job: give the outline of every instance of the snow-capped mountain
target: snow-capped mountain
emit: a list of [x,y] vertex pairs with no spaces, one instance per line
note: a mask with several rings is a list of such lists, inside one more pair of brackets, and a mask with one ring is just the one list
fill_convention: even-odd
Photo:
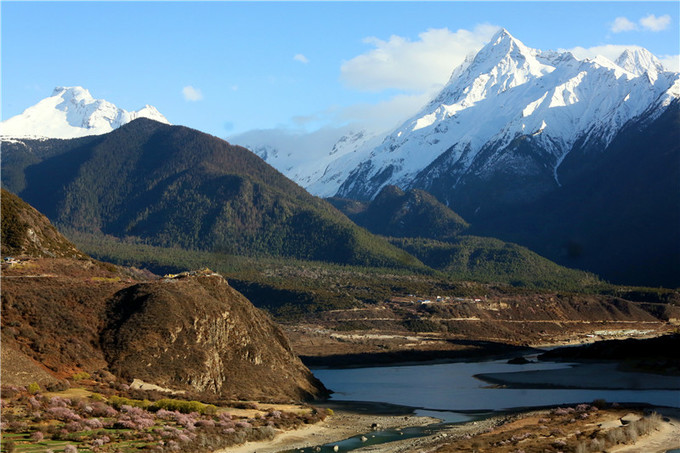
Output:
[[564,159],[576,145],[582,148],[592,144],[603,151],[625,124],[634,119],[655,120],[673,100],[680,98],[680,73],[665,71],[658,59],[645,49],[635,48],[625,50],[615,62],[600,56],[593,59],[578,60],[569,52],[544,51],[528,48],[503,28],[474,56],[455,69],[447,85],[429,104],[384,139],[383,143],[368,153],[358,165],[341,169],[347,174],[338,192],[339,196],[362,199],[372,199],[386,184],[430,190],[445,202],[450,199],[445,192],[455,191],[470,178],[487,180],[494,175],[502,174],[510,179],[528,177],[542,179],[531,190],[544,191],[550,186],[559,186],[559,168]]
[[21,114],[8,119],[0,124],[0,136],[15,138],[74,138],[107,133],[135,119],[143,117],[168,124],[169,122],[155,107],[148,105],[139,110],[131,112],[124,110],[105,100],[94,99],[87,89],[80,87],[56,87],[50,97],[44,99],[27,109]]
[[230,142],[246,147],[282,173],[317,196],[330,197],[337,192],[346,175],[343,169],[359,163],[367,151],[369,151],[379,145],[384,136],[370,132],[364,129],[357,130],[348,126],[339,128],[326,128],[310,133],[297,133],[274,129],[249,131],[229,138]]

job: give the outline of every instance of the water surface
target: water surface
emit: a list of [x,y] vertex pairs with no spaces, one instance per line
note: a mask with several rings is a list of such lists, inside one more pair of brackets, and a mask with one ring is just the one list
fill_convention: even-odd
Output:
[[523,365],[509,365],[504,359],[495,361],[442,363],[421,365],[342,369],[318,369],[313,372],[326,386],[334,391],[331,399],[338,400],[383,402],[418,408],[418,414],[425,414],[424,410],[439,411],[440,418],[446,419],[460,417],[460,414],[446,414],[446,412],[489,411],[500,411],[516,408],[549,406],[580,403],[603,399],[609,402],[635,402],[680,407],[680,398],[677,391],[661,390],[596,390],[574,389],[516,389],[495,387],[473,377],[476,374],[539,370],[562,369],[574,365],[569,363],[542,362]]

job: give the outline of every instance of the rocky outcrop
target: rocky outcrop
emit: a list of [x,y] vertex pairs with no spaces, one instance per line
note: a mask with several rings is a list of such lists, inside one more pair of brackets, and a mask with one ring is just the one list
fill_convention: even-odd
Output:
[[13,194],[2,190],[2,253],[23,257],[20,261],[3,265],[2,300],[2,380],[23,385],[38,381],[42,383],[70,376],[75,372],[109,370],[128,380],[139,379],[159,386],[215,393],[229,397],[262,400],[301,400],[325,395],[327,391],[292,351],[284,334],[267,316],[217,274],[207,271],[186,273],[168,278],[143,282],[144,273],[96,261],[81,252],[58,232],[42,214]]
[[1,195],[2,219],[2,236],[1,247],[3,256],[13,255],[18,256],[85,258],[86,256],[58,232],[45,216],[29,205],[17,196],[2,188]]
[[326,390],[293,353],[281,329],[217,274],[204,271],[136,285],[122,290],[111,300],[107,317],[109,324],[102,336],[103,348],[112,373],[128,378],[136,378],[169,388],[212,392],[231,398],[246,398],[262,400],[297,400],[325,395]]

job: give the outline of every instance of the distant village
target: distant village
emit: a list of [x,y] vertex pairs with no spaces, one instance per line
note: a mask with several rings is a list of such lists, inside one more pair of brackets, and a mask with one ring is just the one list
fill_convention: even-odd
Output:
[[451,303],[474,302],[481,302],[484,300],[480,298],[469,298],[445,296],[436,296],[429,298],[417,296],[417,295],[410,294],[407,296],[401,296],[393,297],[387,302],[394,304],[418,304],[423,305],[439,303]]

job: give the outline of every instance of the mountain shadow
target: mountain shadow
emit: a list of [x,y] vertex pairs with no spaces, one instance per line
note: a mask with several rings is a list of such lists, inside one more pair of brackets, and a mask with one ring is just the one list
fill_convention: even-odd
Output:
[[353,220],[373,233],[388,237],[390,242],[417,258],[427,265],[457,279],[508,283],[520,286],[545,287],[575,289],[599,283],[598,277],[588,273],[563,267],[521,246],[494,238],[467,235],[470,225],[454,211],[423,190],[415,189],[404,191],[395,186],[385,186],[372,202],[363,202],[338,198],[328,199]]

